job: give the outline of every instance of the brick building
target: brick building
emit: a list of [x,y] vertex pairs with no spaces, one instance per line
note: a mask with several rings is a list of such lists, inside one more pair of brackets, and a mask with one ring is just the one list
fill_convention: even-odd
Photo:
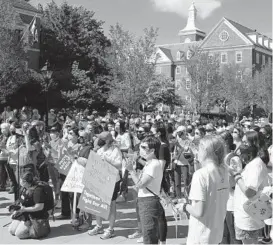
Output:
[[34,22],[34,18],[36,19],[34,25],[35,23],[35,31],[37,31],[37,41],[30,45],[27,49],[28,58],[27,63],[28,67],[35,70],[39,69],[40,47],[40,39],[39,41],[40,33],[40,25],[41,13],[34,7],[30,4],[24,0],[13,0],[13,6],[15,10],[18,15],[16,21],[17,26],[17,30],[19,33],[19,38],[21,39],[24,34],[24,41],[28,42],[29,44],[29,32],[30,24]]
[[231,63],[237,64],[243,70],[238,70],[238,75],[243,76],[242,72],[253,72],[253,68],[258,69],[269,61],[272,61],[272,39],[238,23],[223,17],[207,35],[201,30],[196,27],[197,10],[193,3],[190,8],[186,27],[180,31],[178,34],[180,41],[179,43],[160,45],[157,46],[157,53],[160,55],[156,67],[156,72],[163,74],[169,77],[175,82],[176,92],[184,99],[192,104],[190,96],[187,92],[187,90],[190,86],[191,82],[185,66],[182,60],[185,58],[189,59],[191,55],[191,47],[196,46],[205,51],[209,52],[209,55],[218,55],[221,67],[226,64]]

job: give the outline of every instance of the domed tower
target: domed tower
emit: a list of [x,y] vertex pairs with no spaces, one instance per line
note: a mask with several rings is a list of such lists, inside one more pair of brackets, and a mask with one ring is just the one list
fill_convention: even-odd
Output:
[[178,34],[180,38],[180,42],[183,43],[187,43],[195,41],[200,41],[204,39],[206,35],[205,32],[202,31],[196,27],[197,10],[193,2],[190,7],[189,10],[188,18],[186,27],[184,29],[180,30]]

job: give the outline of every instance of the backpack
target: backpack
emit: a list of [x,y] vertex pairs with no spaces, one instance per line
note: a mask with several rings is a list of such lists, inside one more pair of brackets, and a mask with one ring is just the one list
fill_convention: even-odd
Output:
[[47,211],[51,211],[52,209],[52,215],[53,213],[55,204],[54,206],[54,199],[53,190],[51,186],[47,183],[46,182],[38,181],[37,184],[38,185],[34,188],[41,187],[42,187],[45,195],[47,198],[47,199],[44,204],[44,209]]

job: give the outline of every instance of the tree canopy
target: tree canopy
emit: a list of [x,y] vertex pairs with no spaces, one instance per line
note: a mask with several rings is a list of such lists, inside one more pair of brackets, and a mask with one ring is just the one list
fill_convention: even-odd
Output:
[[155,46],[157,35],[157,29],[153,28],[145,29],[142,37],[136,37],[128,31],[124,30],[120,24],[116,24],[115,26],[111,26],[110,33],[111,47],[108,62],[113,78],[109,86],[109,97],[108,101],[116,106],[128,111],[129,112],[133,112],[134,110],[138,110],[140,104],[147,101],[145,93],[154,77],[156,58],[155,60],[156,50]]
[[1,0],[0,3],[0,88],[1,92],[0,97],[0,101],[5,103],[7,98],[18,90],[22,84],[26,82],[28,77],[27,74],[26,62],[27,58],[25,50],[25,43],[21,41],[22,32],[24,31],[23,28],[18,27],[21,21],[18,15],[15,11],[12,4],[13,1],[5,0]]

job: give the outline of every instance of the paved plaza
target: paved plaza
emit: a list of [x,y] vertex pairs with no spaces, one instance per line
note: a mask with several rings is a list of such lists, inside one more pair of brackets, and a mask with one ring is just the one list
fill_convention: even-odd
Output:
[[[99,235],[92,237],[85,232],[75,231],[72,227],[69,220],[59,221],[58,219],[54,222],[50,220],[51,232],[47,238],[38,240],[20,240],[10,235],[8,231],[8,226],[3,227],[11,221],[9,212],[6,207],[13,203],[14,196],[9,194],[6,192],[0,192],[0,238],[1,244],[37,244],[35,243],[44,244],[115,244],[136,244],[137,239],[133,240],[127,239],[128,235],[132,234],[137,226],[136,213],[134,207],[134,201],[130,192],[127,203],[119,203],[117,206],[117,218],[114,238],[107,240],[101,240]],[[171,210],[167,210],[166,214],[168,222],[168,233],[167,244],[185,244],[188,229],[187,225],[189,221],[179,221],[178,231],[177,234],[178,238],[176,240],[176,223],[172,215]],[[59,214],[57,209],[55,216]],[[107,222],[105,222],[107,227],[108,227]]]

